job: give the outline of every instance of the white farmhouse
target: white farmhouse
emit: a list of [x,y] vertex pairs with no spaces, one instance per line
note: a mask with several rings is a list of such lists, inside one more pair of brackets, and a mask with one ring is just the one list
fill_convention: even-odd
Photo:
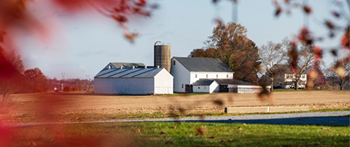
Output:
[[168,71],[163,68],[135,68],[135,66],[128,68],[123,68],[123,66],[120,68],[111,68],[109,64],[94,77],[94,81],[95,89],[94,93],[101,94],[173,94],[173,77]]
[[[294,88],[296,80],[296,75],[292,73],[286,73],[284,79],[284,87],[282,88],[286,89],[290,89]],[[306,87],[307,75],[306,73],[302,73],[300,77],[298,78],[300,78],[298,84],[298,89],[305,89]]]
[[214,58],[195,58],[177,57],[173,57],[171,60],[171,75],[173,75],[174,79],[174,92],[195,92],[195,88],[197,92],[198,90],[198,86],[205,86],[200,84],[194,84],[200,79],[233,79],[233,76],[234,72],[218,59]]

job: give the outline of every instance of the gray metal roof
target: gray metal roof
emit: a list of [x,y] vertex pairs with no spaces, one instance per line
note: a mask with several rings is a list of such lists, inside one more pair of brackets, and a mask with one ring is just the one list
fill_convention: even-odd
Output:
[[113,68],[109,69],[104,69],[99,72],[94,78],[128,78],[145,77],[153,77],[157,75],[163,68],[121,68],[123,69],[117,68]]
[[215,80],[198,80],[194,83],[192,84],[195,86],[207,86],[211,85],[214,81]]
[[123,66],[123,68],[132,68],[132,66],[138,67],[142,67],[146,66],[142,63],[129,63],[115,62],[110,62],[106,67],[110,64],[111,64],[116,68],[121,68],[119,67]]
[[196,58],[178,57],[172,57],[174,58],[179,62],[189,71],[208,72],[234,72],[224,64],[220,59],[214,58]]

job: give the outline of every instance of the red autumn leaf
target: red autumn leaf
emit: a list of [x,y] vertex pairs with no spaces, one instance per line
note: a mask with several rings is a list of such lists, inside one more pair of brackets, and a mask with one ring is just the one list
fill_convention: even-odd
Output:
[[337,50],[336,49],[332,49],[331,52],[333,56],[337,56]]
[[333,13],[331,14],[337,18],[341,17],[340,16],[340,14],[338,12],[334,11],[330,12]]
[[328,28],[332,30],[336,28],[335,27],[333,23],[328,20],[327,21],[326,19],[325,24]]
[[350,49],[349,41],[350,37],[350,27],[349,25],[345,31],[344,35],[341,41],[341,45],[343,48]]
[[207,129],[205,128],[197,128],[196,131],[198,135],[205,135],[207,133]]
[[222,106],[224,103],[222,100],[214,100],[213,102],[214,104]]
[[125,33],[124,36],[124,37],[130,41],[132,44],[134,42],[134,38],[133,34],[129,33]]
[[144,6],[148,3],[147,2],[146,0],[139,0],[139,1],[138,5],[140,6]]
[[323,56],[322,55],[322,49],[320,47],[316,46],[314,49],[314,53],[315,57],[314,56],[315,60],[315,61],[319,61]]
[[300,32],[298,36],[298,39],[302,42],[310,45],[311,44],[313,43],[313,38],[312,40],[311,34],[307,28],[305,27],[303,27]]
[[181,114],[185,114],[186,112],[187,111],[183,108],[180,108],[178,109]]
[[117,15],[119,16],[112,15],[112,18],[118,22],[120,23],[124,23],[127,22],[127,18],[126,17],[122,15]]
[[344,35],[341,41],[341,45],[343,48],[350,49],[349,40],[350,38],[349,38],[345,36]]
[[221,19],[220,18],[216,18],[215,21],[217,24],[221,26],[223,23]]
[[276,12],[275,11],[275,16],[278,16],[282,11],[281,7],[278,6]]
[[304,7],[303,5],[303,9],[306,14],[310,14],[312,11],[310,7],[305,5]]

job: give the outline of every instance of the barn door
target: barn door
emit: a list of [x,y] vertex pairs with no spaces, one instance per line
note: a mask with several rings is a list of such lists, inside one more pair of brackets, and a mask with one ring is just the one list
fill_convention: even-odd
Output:
[[193,85],[190,85],[186,84],[185,87],[185,92],[188,93],[192,93],[193,91]]

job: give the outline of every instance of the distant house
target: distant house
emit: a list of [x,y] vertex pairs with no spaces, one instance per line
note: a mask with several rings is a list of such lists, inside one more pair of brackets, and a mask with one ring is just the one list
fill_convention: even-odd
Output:
[[[292,73],[288,72],[285,75],[283,88],[286,89],[293,89],[295,86],[296,79],[296,75]],[[305,73],[304,73],[299,77],[298,88],[301,89],[305,89],[306,87],[307,78],[307,74]]]
[[163,68],[137,68],[134,66],[130,68],[123,68],[128,66],[121,65],[121,68],[110,68],[110,65],[114,65],[110,63],[107,67],[102,70],[94,77],[94,81],[95,89],[94,93],[101,94],[173,94],[173,77],[168,71]]
[[[274,89],[280,89],[278,88],[289,89],[293,89],[295,85],[295,74],[292,73],[289,68],[290,66],[287,64],[282,64],[276,65],[276,64],[274,65],[275,69],[273,72],[274,74],[274,79],[273,83]],[[298,88],[303,89],[305,88],[307,79],[307,75],[308,74],[304,73],[300,76],[299,84],[298,82]],[[266,72],[267,77],[269,76],[269,72]],[[300,70],[300,68],[297,69]],[[268,79],[267,80],[268,82]]]
[[195,92],[194,90],[195,88],[197,92],[198,91],[198,87],[194,88],[193,86],[205,86],[203,85],[199,85],[202,84],[200,82],[195,85],[194,84],[200,79],[233,79],[233,76],[234,72],[218,59],[214,58],[197,58],[177,57],[173,57],[171,60],[171,72],[169,72],[173,75],[174,79],[174,92]]

